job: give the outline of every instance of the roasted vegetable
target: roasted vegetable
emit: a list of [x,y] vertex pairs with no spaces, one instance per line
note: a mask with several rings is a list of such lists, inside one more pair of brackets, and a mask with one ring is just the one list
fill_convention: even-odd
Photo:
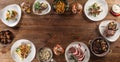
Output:
[[54,0],[53,7],[56,13],[58,14],[62,14],[66,11],[68,10],[69,6],[66,2],[66,0]]
[[98,38],[98,39],[95,40],[92,45],[92,50],[97,54],[101,54],[107,51],[108,50],[108,46],[107,42],[103,39]]
[[117,29],[118,31],[117,26],[118,25],[114,22],[110,22],[107,27],[105,31],[104,30],[104,35],[107,37],[113,36],[115,33]]
[[35,11],[36,13],[40,13],[47,8],[48,8],[48,4],[44,2],[39,3],[41,2],[36,2],[34,6]]

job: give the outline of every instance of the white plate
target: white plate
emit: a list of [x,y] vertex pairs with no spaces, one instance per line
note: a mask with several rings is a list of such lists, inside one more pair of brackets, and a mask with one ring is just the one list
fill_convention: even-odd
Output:
[[[51,9],[51,7],[49,3],[45,0],[36,0],[33,5],[33,10],[34,14],[40,15],[44,15],[49,13]],[[45,2],[48,6],[48,8],[47,8],[40,13],[35,13],[35,11],[34,6],[36,2],[41,2],[39,3]]]
[[[88,0],[85,5],[84,8],[84,12],[85,14],[90,20],[95,21],[99,21],[105,18],[108,13],[108,6],[106,1],[104,0]],[[102,10],[102,11],[99,15],[95,17],[91,15],[89,15],[89,10],[88,10],[90,6],[94,4],[95,2],[99,4],[101,6]]]
[[113,36],[110,37],[106,37],[104,34],[104,32],[109,23],[113,21],[114,20],[108,20],[101,22],[99,26],[99,31],[102,36],[106,39],[111,42],[114,42],[119,38],[120,34],[120,24],[117,22],[115,22],[117,25],[118,30],[116,32]]
[[[4,8],[0,11],[0,15],[2,15],[0,17],[3,23],[8,26],[11,27],[13,27],[17,25],[20,20],[21,16],[21,10],[20,6],[16,4],[11,4],[13,5],[9,5]],[[6,20],[6,14],[7,10],[13,10],[17,11],[18,15],[16,18],[18,20],[8,20],[10,21]]]
[[76,48],[79,43],[81,46],[81,50],[83,46],[86,50],[85,55],[85,57],[82,62],[88,62],[90,58],[90,52],[88,48],[84,43],[80,42],[73,42],[69,45],[68,46],[65,51],[65,57],[67,62],[75,62],[71,60],[69,60],[70,56],[68,52],[69,48],[73,46],[76,46]]
[[[31,62],[34,58],[36,53],[36,49],[34,45],[31,41],[25,39],[21,39],[17,41],[16,41],[11,48],[11,55],[15,62]],[[20,59],[16,52],[15,53],[16,48],[20,46],[21,44],[22,43],[29,43],[31,46],[31,51],[27,57],[26,59],[20,60]]]

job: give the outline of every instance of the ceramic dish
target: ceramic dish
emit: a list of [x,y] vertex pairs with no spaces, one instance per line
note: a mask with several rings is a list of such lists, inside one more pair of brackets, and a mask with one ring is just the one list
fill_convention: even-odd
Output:
[[[102,22],[101,22],[99,26],[99,31],[102,36],[106,39],[111,42],[114,42],[119,38],[120,34],[120,25],[117,21],[111,20],[107,20]],[[117,29],[118,29],[113,36],[107,37],[104,35],[104,32],[109,23],[111,22],[114,21],[117,25]]]
[[[104,0],[88,0],[85,5],[84,8],[84,12],[85,14],[90,20],[95,21],[99,21],[105,18],[108,12],[108,6],[106,1]],[[90,12],[89,9],[94,3],[97,3],[99,5],[100,11],[100,12],[97,16],[93,16],[88,13]],[[96,5],[95,4],[95,6],[96,6]]]
[[[51,60],[53,56],[52,50],[50,48],[46,47],[42,48],[41,47],[38,51],[37,55],[39,62],[47,62],[51,61]],[[46,61],[46,59],[47,59],[47,60]]]
[[68,0],[54,0],[53,3],[53,8],[57,15],[58,14],[63,14],[67,11],[69,10],[69,5],[67,1]]
[[8,46],[6,45],[11,44],[14,38],[14,36],[12,32],[12,31],[6,29],[1,31],[0,32],[0,44],[4,45],[2,46]]
[[[33,5],[33,9],[32,9],[34,14],[39,15],[44,15],[49,13],[51,9],[51,7],[49,3],[45,0],[36,0]],[[40,2],[38,3],[43,3],[47,4],[47,8],[43,10],[40,9],[41,12],[37,13],[35,9],[35,7],[36,3]],[[38,9],[40,6],[37,6]]]
[[[9,5],[4,8],[0,11],[0,15],[2,15],[0,17],[3,23],[8,26],[10,27],[14,27],[15,26],[19,23],[21,16],[21,10],[20,6],[16,4],[11,4],[13,5]],[[12,11],[15,11],[14,14],[16,13],[16,17],[15,15],[13,20],[13,18],[8,20],[7,17],[8,12],[9,13],[8,17],[12,16],[11,17],[13,16],[9,14],[14,12]]]
[[[98,57],[102,57],[107,55],[108,54],[110,50],[110,46],[108,42],[108,41],[101,37],[97,37],[99,38],[95,38],[94,40],[90,41],[90,49],[93,54]],[[99,40],[99,41],[98,42],[98,40]]]
[[[36,49],[34,45],[31,41],[24,39],[19,39],[21,40],[18,40],[12,45],[11,50],[11,55],[15,62],[31,62],[34,58],[36,53]],[[20,56],[16,53],[16,49],[21,45],[24,43],[25,44],[29,44],[30,48],[30,52],[27,56],[27,57],[21,60]]]
[[[85,52],[83,52],[84,56],[81,60],[81,62],[88,62],[90,58],[90,53],[88,48],[84,43],[80,42],[74,42],[69,45],[68,46],[65,51],[65,57],[67,62],[75,62],[75,60],[71,59],[71,53],[69,53],[69,49],[72,47],[78,47],[76,48],[80,47],[77,45],[81,45],[80,49],[77,49]],[[79,59],[75,58],[77,62]],[[76,54],[76,53],[75,52],[75,54]],[[79,56],[79,55],[78,54],[78,56]]]

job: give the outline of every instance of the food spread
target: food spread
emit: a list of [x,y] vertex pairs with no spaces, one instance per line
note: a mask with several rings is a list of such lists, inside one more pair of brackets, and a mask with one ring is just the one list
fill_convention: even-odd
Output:
[[[88,59],[90,58],[85,58],[91,54],[88,51],[85,46],[79,43],[76,44],[69,47],[67,51],[68,52],[64,52],[63,46],[58,44],[53,47],[54,46],[51,46],[52,50],[46,49],[48,48],[42,48],[37,52],[38,54],[39,61],[41,61],[45,62],[49,60],[50,62],[52,58],[52,52],[53,50],[53,53],[59,57],[59,56],[64,54],[65,53],[66,53],[67,56],[66,56],[70,61],[71,59],[75,62],[82,62],[86,60],[86,59],[90,60]],[[47,14],[48,14],[51,9],[50,8],[52,6],[54,10],[55,13],[56,14],[60,14],[65,15],[65,13],[70,11],[71,12],[73,13],[72,15],[75,14],[80,14],[82,12],[83,6],[78,0],[74,1],[70,4],[71,3],[67,3],[69,2],[65,0],[54,0],[52,5],[50,6],[49,4],[50,3],[45,0],[36,0],[33,5],[33,12],[34,14],[38,14],[46,12],[47,9],[48,13],[44,13]],[[99,38],[95,40],[92,42],[90,47],[92,47],[91,50],[95,56],[95,54],[99,54],[97,55],[102,54],[103,54],[109,50],[109,45],[108,41],[107,41],[103,38],[105,38],[104,36],[101,38]],[[14,52],[18,55],[15,57],[20,57],[18,58],[22,61],[27,60],[27,56],[28,58],[31,52],[32,52],[31,47],[32,49],[32,45],[28,43],[20,43],[22,44],[17,47],[16,48]],[[88,14],[94,18],[96,17],[96,18],[98,17],[99,19],[99,14],[100,16],[102,12],[106,10],[103,9],[103,6],[97,2],[96,2],[91,5],[87,5],[90,7],[88,8],[87,9],[88,13],[86,14]],[[0,43],[2,44],[6,44],[4,45],[11,43],[13,40],[13,35],[11,31],[7,30],[4,30],[0,32]],[[120,26],[118,25],[113,21],[109,23],[108,22],[107,26],[104,31],[104,35],[107,37],[111,37],[115,35],[116,31],[120,29],[116,28]],[[5,17],[6,21],[12,21],[18,19],[17,17],[20,16],[19,13],[19,11],[15,9],[7,9],[7,11],[5,13]],[[31,7],[30,7],[31,5],[24,3],[21,4],[21,9],[26,12],[28,13],[32,13],[31,11]],[[118,16],[120,12],[120,6],[118,5],[113,5],[112,9],[111,10],[112,14]],[[52,14],[54,14],[54,13],[52,13],[51,12],[50,17],[51,15]],[[48,10],[49,8],[49,11]],[[106,12],[107,14],[107,11]]]

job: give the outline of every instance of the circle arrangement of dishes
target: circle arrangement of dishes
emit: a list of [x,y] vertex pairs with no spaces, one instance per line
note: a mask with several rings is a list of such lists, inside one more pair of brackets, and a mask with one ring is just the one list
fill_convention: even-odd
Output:
[[99,26],[99,30],[101,35],[106,39],[111,42],[114,42],[119,38],[120,34],[120,25],[117,21],[111,20],[107,20],[102,22],[101,22]]
[[2,14],[1,18],[2,22],[6,25],[10,27],[13,27],[17,25],[20,20],[21,16],[21,10],[20,6],[16,4],[11,4],[13,5],[9,5],[5,7],[5,8],[0,11],[2,11],[1,14],[2,12],[1,16]]
[[67,62],[88,62],[90,57],[90,53],[88,48],[84,43],[80,42],[74,42],[69,45],[68,46],[66,49],[65,53],[65,57]]
[[[90,58],[90,53],[89,49],[86,44],[85,44],[81,42],[72,42],[71,45],[70,43],[64,52],[64,48],[61,45],[57,44],[58,45],[54,46],[52,50],[50,48],[46,47],[40,48],[37,52],[37,57],[40,62],[48,62],[52,61],[53,53],[58,56],[64,54],[65,51],[65,58],[67,62],[88,62]],[[90,42],[90,49],[91,51],[95,56],[102,57],[108,54],[110,50],[110,46],[108,42],[108,41],[113,42],[114,42],[119,38],[120,34],[120,25],[117,21],[113,20],[106,20],[102,22],[101,22],[99,26],[99,30],[100,34],[104,37],[99,37]],[[36,53],[36,49],[34,45],[31,41],[25,39],[22,39],[18,40],[12,45],[11,50],[11,55],[14,61],[17,62],[31,62],[34,58]],[[21,9],[20,6],[16,4],[9,5],[4,8],[0,11],[0,17],[3,23],[8,26],[10,27],[14,27],[19,23],[21,16],[21,10],[22,8],[23,12],[27,13],[31,13],[31,7],[30,3],[26,2],[23,2],[21,5]],[[93,21],[99,21],[103,19],[107,16],[108,10],[108,6],[106,1],[104,0],[88,0],[85,5],[84,8],[84,12],[85,14],[88,18],[89,19]],[[53,3],[53,8],[57,14],[63,14],[68,11],[68,12],[70,11],[74,14],[80,14],[82,11],[82,5],[77,1],[79,0],[54,0]],[[46,0],[35,0],[35,1],[32,8],[33,13],[37,15],[43,15],[47,14],[51,11],[51,7],[48,1]],[[2,45],[6,45],[11,43],[13,41],[14,37],[13,33],[9,30],[2,30],[4,31],[0,31],[0,42]],[[111,10],[111,13],[115,16],[120,16],[120,6],[119,4],[114,4]]]
[[45,0],[36,0],[33,5],[33,13],[39,15],[44,15],[50,12],[51,8],[50,4]]
[[25,39],[21,39],[17,41],[16,41],[11,48],[11,55],[14,60],[14,61],[19,62],[30,62],[34,59],[36,51],[36,49],[34,45],[31,41]]
[[97,38],[90,42],[90,49],[91,51],[95,56],[102,57],[108,54],[110,49],[110,45],[109,44],[104,38],[100,37]]
[[88,0],[85,5],[84,8],[84,12],[85,14],[90,20],[95,21],[99,21],[105,18],[108,12],[108,6],[106,1],[104,0],[94,0],[96,1],[92,0]]
[[51,61],[51,60],[53,56],[52,50],[50,48],[44,47],[45,48],[40,48],[38,52],[38,58],[40,62],[47,62]]

